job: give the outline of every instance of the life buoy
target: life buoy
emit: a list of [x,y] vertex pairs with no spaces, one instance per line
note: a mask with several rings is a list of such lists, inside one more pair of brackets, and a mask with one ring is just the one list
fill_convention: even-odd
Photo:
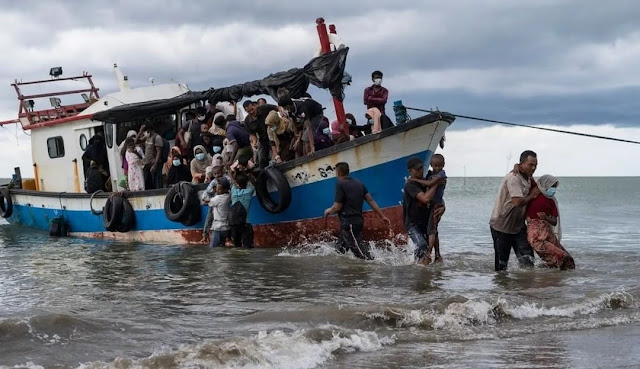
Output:
[[[328,33],[329,43],[334,46],[336,50],[340,49],[341,47],[345,47],[346,45],[344,42],[337,34],[333,33]],[[322,55],[322,49],[321,45],[318,45],[314,52],[314,57],[318,57]]]
[[103,209],[103,223],[104,227],[107,231],[114,232],[121,226],[122,222],[122,216],[124,207],[123,202],[123,198],[118,195],[112,194],[107,200]]
[[[282,172],[274,167],[267,167],[261,171],[256,182],[256,195],[262,207],[267,211],[271,213],[280,213],[286,210],[290,206],[292,198],[290,185]],[[269,181],[273,182],[276,188],[280,198],[279,202],[275,203],[268,191],[268,183]]]
[[167,219],[176,222],[180,222],[187,226],[193,225],[200,221],[201,218],[200,205],[195,189],[187,182],[181,182],[172,186],[167,193],[164,203],[164,209]]
[[13,205],[9,189],[5,187],[0,189],[0,215],[4,218],[8,218],[12,216],[13,210]]
[[122,197],[123,205],[123,210],[121,222],[120,226],[117,229],[118,232],[125,233],[129,231],[134,228],[135,224],[135,212],[132,206],[128,200],[129,199]]

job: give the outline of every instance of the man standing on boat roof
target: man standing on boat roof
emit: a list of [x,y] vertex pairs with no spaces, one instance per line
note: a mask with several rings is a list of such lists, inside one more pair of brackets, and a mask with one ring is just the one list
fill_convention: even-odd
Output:
[[371,77],[373,84],[364,90],[364,103],[367,107],[367,109],[376,108],[379,110],[382,115],[385,115],[385,106],[387,102],[388,98],[388,90],[384,87],[382,87],[382,81],[383,73],[377,70],[373,72]]
[[530,267],[534,265],[534,258],[533,251],[527,240],[527,230],[525,222],[526,205],[541,193],[532,177],[537,167],[537,156],[535,152],[527,150],[521,154],[519,163],[514,170],[506,175],[501,182],[496,200],[489,223],[494,245],[495,267],[496,271],[506,270],[508,263],[511,248],[513,248],[521,266]]
[[344,253],[351,250],[357,258],[372,260],[368,244],[362,242],[362,232],[364,225],[364,220],[362,212],[363,203],[365,200],[381,219],[385,222],[387,226],[390,226],[390,221],[383,213],[364,185],[360,181],[349,176],[350,171],[348,163],[342,162],[336,164],[335,170],[337,179],[334,204],[324,212],[324,220],[326,225],[327,217],[332,214],[338,213],[340,224],[340,232],[337,245],[337,252]]

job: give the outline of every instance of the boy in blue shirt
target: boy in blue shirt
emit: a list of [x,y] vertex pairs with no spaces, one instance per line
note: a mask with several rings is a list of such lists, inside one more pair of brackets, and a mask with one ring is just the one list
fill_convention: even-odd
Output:
[[253,232],[251,224],[247,222],[251,200],[255,192],[255,180],[252,174],[244,171],[234,171],[232,174],[233,183],[231,189],[230,233],[230,235],[235,247],[253,248]]

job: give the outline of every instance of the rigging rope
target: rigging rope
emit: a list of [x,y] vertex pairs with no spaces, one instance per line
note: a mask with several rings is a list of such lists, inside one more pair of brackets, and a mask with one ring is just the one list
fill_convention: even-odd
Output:
[[[454,114],[448,113],[458,118],[468,119],[493,123],[505,125],[535,129],[554,132],[574,135],[595,138],[614,141],[629,143],[634,144],[640,144],[640,141],[627,140],[623,139],[604,136],[590,134],[578,132],[568,131],[550,128],[532,126],[530,125],[520,124],[476,117]],[[434,113],[434,111],[430,110],[407,107],[404,108],[411,110],[430,113]]]

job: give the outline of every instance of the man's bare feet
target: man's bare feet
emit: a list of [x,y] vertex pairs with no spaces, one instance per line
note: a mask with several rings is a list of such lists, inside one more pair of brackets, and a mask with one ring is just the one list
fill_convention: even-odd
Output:
[[441,255],[437,255],[435,258],[435,261],[433,262],[438,263],[442,263],[443,261],[443,259]]
[[428,256],[426,256],[417,261],[417,264],[426,266],[432,262],[432,259]]

